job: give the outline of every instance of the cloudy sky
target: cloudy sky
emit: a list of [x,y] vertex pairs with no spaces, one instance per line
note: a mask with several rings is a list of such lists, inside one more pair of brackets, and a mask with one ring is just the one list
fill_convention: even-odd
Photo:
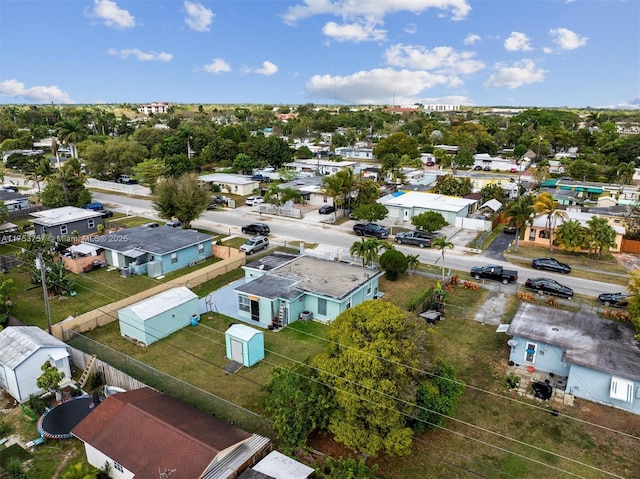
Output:
[[597,107],[640,108],[640,0],[169,0],[0,0],[0,104],[28,103],[142,103],[165,100],[172,103],[365,104],[408,105],[416,102],[484,106]]

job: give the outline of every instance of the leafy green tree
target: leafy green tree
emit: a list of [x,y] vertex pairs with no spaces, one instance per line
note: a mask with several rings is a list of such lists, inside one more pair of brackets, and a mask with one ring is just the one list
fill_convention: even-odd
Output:
[[199,217],[206,209],[210,202],[210,194],[200,182],[196,174],[190,174],[186,174],[177,179],[171,178],[161,182],[157,185],[155,193],[153,197],[153,202],[161,218],[168,219],[177,218],[182,224],[182,228],[189,228],[192,221]]
[[616,232],[614,228],[610,226],[605,218],[595,216],[587,221],[587,235],[586,239],[589,246],[590,251],[593,251],[599,259],[603,253],[607,253],[611,247],[616,247]]
[[455,162],[458,167],[464,168],[468,168],[474,165],[474,160],[473,156],[471,152],[467,150],[461,150],[456,154],[455,158]]
[[434,232],[439,230],[449,224],[448,223],[442,214],[434,211],[427,211],[412,217],[411,222],[417,229],[428,232]]
[[422,382],[418,388],[416,398],[416,402],[418,406],[418,416],[421,421],[416,421],[413,427],[415,432],[422,432],[428,429],[432,429],[443,425],[446,417],[454,417],[460,399],[464,391],[464,385],[457,380],[454,368],[448,365],[442,360],[438,359],[436,363],[434,370],[431,376]]
[[265,408],[269,415],[282,446],[285,450],[303,448],[309,435],[314,431],[326,429],[328,416],[333,408],[332,397],[330,390],[318,381],[316,370],[302,363],[288,368],[277,368],[272,371],[269,381],[265,388],[266,396],[264,400]]
[[365,178],[358,181],[356,186],[358,191],[357,196],[355,202],[355,207],[357,210],[357,207],[366,204],[371,204],[375,203],[380,196],[380,187],[376,183],[376,182],[369,178]]
[[[54,261],[48,264],[45,263],[47,268],[45,277],[48,293],[54,296],[66,294],[73,290],[73,284],[69,278],[68,273],[63,262],[58,261]],[[37,282],[41,284],[41,280],[38,276],[39,281]]]
[[379,260],[380,267],[385,271],[385,278],[391,281],[397,280],[399,274],[405,273],[408,268],[408,262],[406,256],[401,252],[394,248],[386,250],[380,257]]
[[17,288],[15,287],[13,279],[8,279],[1,282],[0,285],[0,330],[8,324],[9,315],[11,310],[13,307],[13,298],[17,291]]
[[302,195],[299,190],[288,187],[281,191],[280,196],[280,200],[283,204],[289,201],[293,201],[294,203],[298,203],[302,202]]
[[313,153],[308,146],[304,145],[303,145],[297,149],[294,154],[294,158],[301,159],[309,159],[313,158]]
[[42,374],[36,379],[36,384],[38,388],[51,392],[57,391],[59,386],[60,381],[65,377],[65,374],[57,369],[57,368],[48,361],[46,361],[41,367]]
[[569,220],[564,222],[559,226],[558,226],[555,232],[555,239],[561,249],[566,251],[573,252],[579,251],[581,249],[585,246],[585,240],[587,236],[587,229],[581,225],[577,220]]
[[519,145],[516,145],[513,152],[513,156],[518,159],[523,157],[526,153],[528,151],[527,146],[522,144],[517,144]]
[[249,156],[245,154],[241,153],[236,156],[234,160],[232,168],[236,173],[240,172],[242,174],[252,174],[254,169],[258,166],[256,162]]
[[163,160],[158,158],[150,158],[152,159],[147,159],[137,164],[132,168],[132,172],[135,178],[139,180],[141,184],[148,186],[153,194],[154,193],[159,180],[167,175],[168,169]]
[[377,203],[371,203],[367,204],[363,204],[357,207],[353,212],[354,216],[360,219],[368,222],[372,222],[379,221],[387,217],[388,213],[388,209],[383,204]]
[[507,225],[511,226],[515,226],[516,230],[515,249],[517,253],[519,245],[520,233],[525,228],[527,224],[531,224],[533,221],[534,210],[531,197],[526,196],[524,197],[520,197],[510,204],[508,208],[504,211],[503,217],[507,219]]
[[547,229],[549,234],[549,247],[551,251],[553,242],[555,226],[559,218],[566,218],[567,213],[560,209],[559,203],[553,199],[553,196],[549,193],[545,192],[538,195],[533,202],[533,208],[537,216],[545,216],[546,218]]
[[388,175],[392,183],[397,183],[401,182],[401,159],[398,155],[394,154],[387,154],[382,160],[380,170],[381,177]]
[[122,174],[129,174],[134,166],[145,159],[149,153],[147,148],[135,141],[122,138],[107,139],[104,143],[93,141],[82,142],[80,150],[87,170],[96,178],[103,180],[116,179]]
[[402,132],[398,132],[390,135],[379,142],[374,148],[373,152],[376,157],[383,159],[389,155],[395,155],[400,159],[403,155],[407,155],[411,158],[418,158],[420,155],[419,148],[419,144],[417,139]]
[[313,359],[313,365],[318,368],[320,379],[334,390],[336,407],[330,417],[328,429],[334,436],[335,440],[354,450],[374,456],[382,452],[402,455],[410,453],[413,433],[407,422],[406,416],[400,411],[403,401],[414,403],[420,370],[426,369],[428,362],[429,335],[423,322],[414,317],[408,317],[404,311],[389,302],[372,300],[360,304],[341,313],[332,323],[327,336],[328,342],[327,350]]
[[293,158],[293,151],[285,141],[280,138],[272,136],[267,137],[263,136],[251,136],[246,144],[244,153],[245,153],[256,161],[259,167],[268,165],[277,169],[283,165],[290,162]]
[[77,159],[70,160],[61,167],[56,174],[50,177],[46,186],[41,193],[41,198],[43,205],[52,208],[56,208],[66,206],[71,206],[82,207],[91,202],[91,194],[85,187],[85,178],[81,171],[81,167]]
[[505,190],[501,186],[497,184],[488,184],[482,188],[480,192],[482,196],[482,203],[486,202],[492,199],[496,199],[502,203],[505,199],[507,195]]
[[445,275],[445,253],[446,249],[454,249],[454,244],[445,236],[439,236],[441,237],[436,237],[432,239],[432,248],[439,249],[441,253],[442,265],[442,280],[444,283]]
[[457,178],[452,175],[445,175],[438,180],[434,189],[435,193],[452,196],[458,196],[462,197],[468,195],[474,190],[470,178]]

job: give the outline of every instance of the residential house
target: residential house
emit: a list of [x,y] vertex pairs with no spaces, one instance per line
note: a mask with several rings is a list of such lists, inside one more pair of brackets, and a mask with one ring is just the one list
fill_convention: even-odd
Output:
[[516,164],[510,159],[498,157],[493,157],[488,154],[484,153],[482,154],[477,154],[473,155],[474,160],[474,164],[473,168],[477,168],[479,167],[484,169],[487,168],[494,171],[509,171],[513,168],[518,168]]
[[146,387],[139,389],[110,395],[76,426],[70,432],[84,443],[87,461],[99,470],[108,464],[110,468],[110,477],[117,479],[148,479],[162,477],[173,479],[229,479],[237,477],[241,471],[265,454],[269,444],[269,439],[240,429],[173,397]]
[[359,165],[357,161],[331,161],[318,158],[319,159],[309,159],[305,160],[301,159],[285,164],[285,167],[290,170],[295,170],[299,176],[332,175],[344,168],[352,168],[356,172]]
[[198,296],[185,286],[170,289],[118,310],[118,316],[121,335],[138,343],[147,346],[170,335],[186,326],[198,324],[199,319]]
[[446,153],[451,155],[455,155],[457,154],[459,150],[459,146],[451,145],[439,144],[433,146],[433,150],[438,149],[442,150]]
[[212,243],[213,237],[192,229],[175,228],[167,226],[152,228],[142,226],[125,229],[111,234],[96,236],[82,242],[103,248],[107,265],[121,269],[125,275],[130,274],[142,275],[147,274],[151,277],[157,277],[207,259],[212,256]]
[[65,236],[70,236],[74,231],[80,236],[96,233],[98,225],[103,224],[101,212],[87,209],[69,206],[29,213],[34,218],[29,220],[34,224],[35,236],[53,235],[54,237]]
[[410,222],[413,217],[419,214],[429,211],[437,212],[443,215],[447,223],[454,225],[462,219],[467,217],[476,211],[478,204],[476,200],[462,198],[431,193],[398,191],[379,199],[378,203],[382,204],[387,207],[389,213],[387,218],[400,220],[406,222]]
[[34,326],[10,326],[0,331],[0,388],[6,391],[21,404],[28,401],[31,395],[38,395],[44,392],[37,384],[37,379],[42,373],[41,367],[47,362],[56,367],[64,376],[61,386],[71,381],[71,370],[67,345],[63,342],[39,328]]
[[340,156],[343,158],[347,158],[368,161],[372,161],[376,160],[376,156],[374,155],[372,146],[364,146],[360,147],[352,146],[348,146],[344,147],[339,147],[334,150],[335,154]]
[[514,338],[507,343],[511,346],[509,360],[514,363],[529,366],[535,369],[566,378],[565,392],[580,398],[623,409],[640,415],[640,345],[634,337],[634,328],[629,324],[602,318],[592,312],[581,309],[576,312],[540,306],[524,302],[507,328],[507,334]]
[[619,252],[625,232],[625,228],[623,225],[624,218],[617,216],[612,216],[596,215],[589,213],[585,213],[572,208],[563,211],[564,216],[557,216],[552,219],[551,232],[548,224],[546,215],[536,216],[533,220],[532,224],[527,224],[525,228],[522,244],[532,244],[542,246],[548,246],[551,233],[555,231],[564,221],[572,220],[577,221],[583,226],[588,227],[587,222],[594,217],[599,217],[607,219],[608,223],[616,232],[616,246],[609,249],[613,252]]
[[201,182],[210,184],[212,188],[216,185],[220,191],[241,196],[250,196],[255,190],[260,188],[260,182],[252,179],[246,176],[235,174],[214,173],[214,174],[201,175],[199,178]]
[[321,176],[312,176],[308,177],[301,177],[288,182],[279,184],[280,190],[291,189],[297,191],[301,194],[303,201],[310,205],[319,206],[327,204],[333,206],[333,198],[325,193]]
[[0,201],[3,202],[9,213],[13,211],[18,211],[24,209],[28,209],[30,205],[28,197],[22,194],[0,189]]
[[285,326],[301,318],[329,322],[346,309],[377,297],[379,278],[383,272],[337,261],[330,261],[303,255],[284,262],[271,269],[263,268],[252,263],[244,267],[246,283],[236,288],[238,318],[250,324],[265,328],[275,325]]

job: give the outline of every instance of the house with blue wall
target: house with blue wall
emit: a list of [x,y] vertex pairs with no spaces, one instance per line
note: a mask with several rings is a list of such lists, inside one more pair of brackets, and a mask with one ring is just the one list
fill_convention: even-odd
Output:
[[576,312],[523,303],[506,331],[512,338],[508,343],[511,347],[509,359],[515,364],[528,366],[538,370],[566,377],[566,392],[580,398],[623,409],[636,414],[640,413],[640,344],[634,337],[634,330],[631,325],[600,317],[594,313],[580,310]]
[[29,213],[34,218],[30,219],[34,226],[34,231],[36,236],[50,235],[57,237],[68,237],[74,232],[81,236],[97,232],[97,226],[103,223],[101,212],[70,206],[45,210]]
[[244,267],[246,283],[234,289],[237,296],[237,317],[250,324],[265,328],[283,327],[300,319],[313,320],[329,323],[342,312],[365,301],[377,298],[379,279],[383,272],[345,263],[317,258],[308,255],[296,256],[289,258],[281,258],[271,267],[261,264],[250,264]]
[[167,226],[152,228],[141,226],[117,231],[113,233],[93,237],[83,242],[99,247],[104,250],[105,260],[108,265],[121,269],[126,274],[148,275],[152,277],[157,277],[207,259],[212,256],[212,243],[213,237],[192,229],[175,228]]

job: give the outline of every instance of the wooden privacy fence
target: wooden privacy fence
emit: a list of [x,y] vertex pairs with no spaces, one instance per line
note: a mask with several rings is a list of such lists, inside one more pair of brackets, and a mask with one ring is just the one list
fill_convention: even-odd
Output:
[[118,310],[170,289],[181,286],[189,288],[195,287],[228,272],[236,269],[245,264],[246,260],[245,254],[235,250],[236,254],[211,265],[180,277],[174,280],[159,285],[124,299],[106,305],[75,317],[70,317],[52,326],[52,334],[57,338],[66,342],[69,338],[68,332],[72,330],[80,333],[89,331],[118,320]]
[[[105,384],[122,388],[128,391],[142,388],[147,385],[113,367],[107,363],[99,359],[95,359],[92,373],[100,373]],[[73,365],[79,369],[84,369],[93,356],[68,345],[68,347]]]
[[640,241],[635,240],[631,240],[623,238],[621,243],[620,252],[631,253],[636,254],[640,254]]

